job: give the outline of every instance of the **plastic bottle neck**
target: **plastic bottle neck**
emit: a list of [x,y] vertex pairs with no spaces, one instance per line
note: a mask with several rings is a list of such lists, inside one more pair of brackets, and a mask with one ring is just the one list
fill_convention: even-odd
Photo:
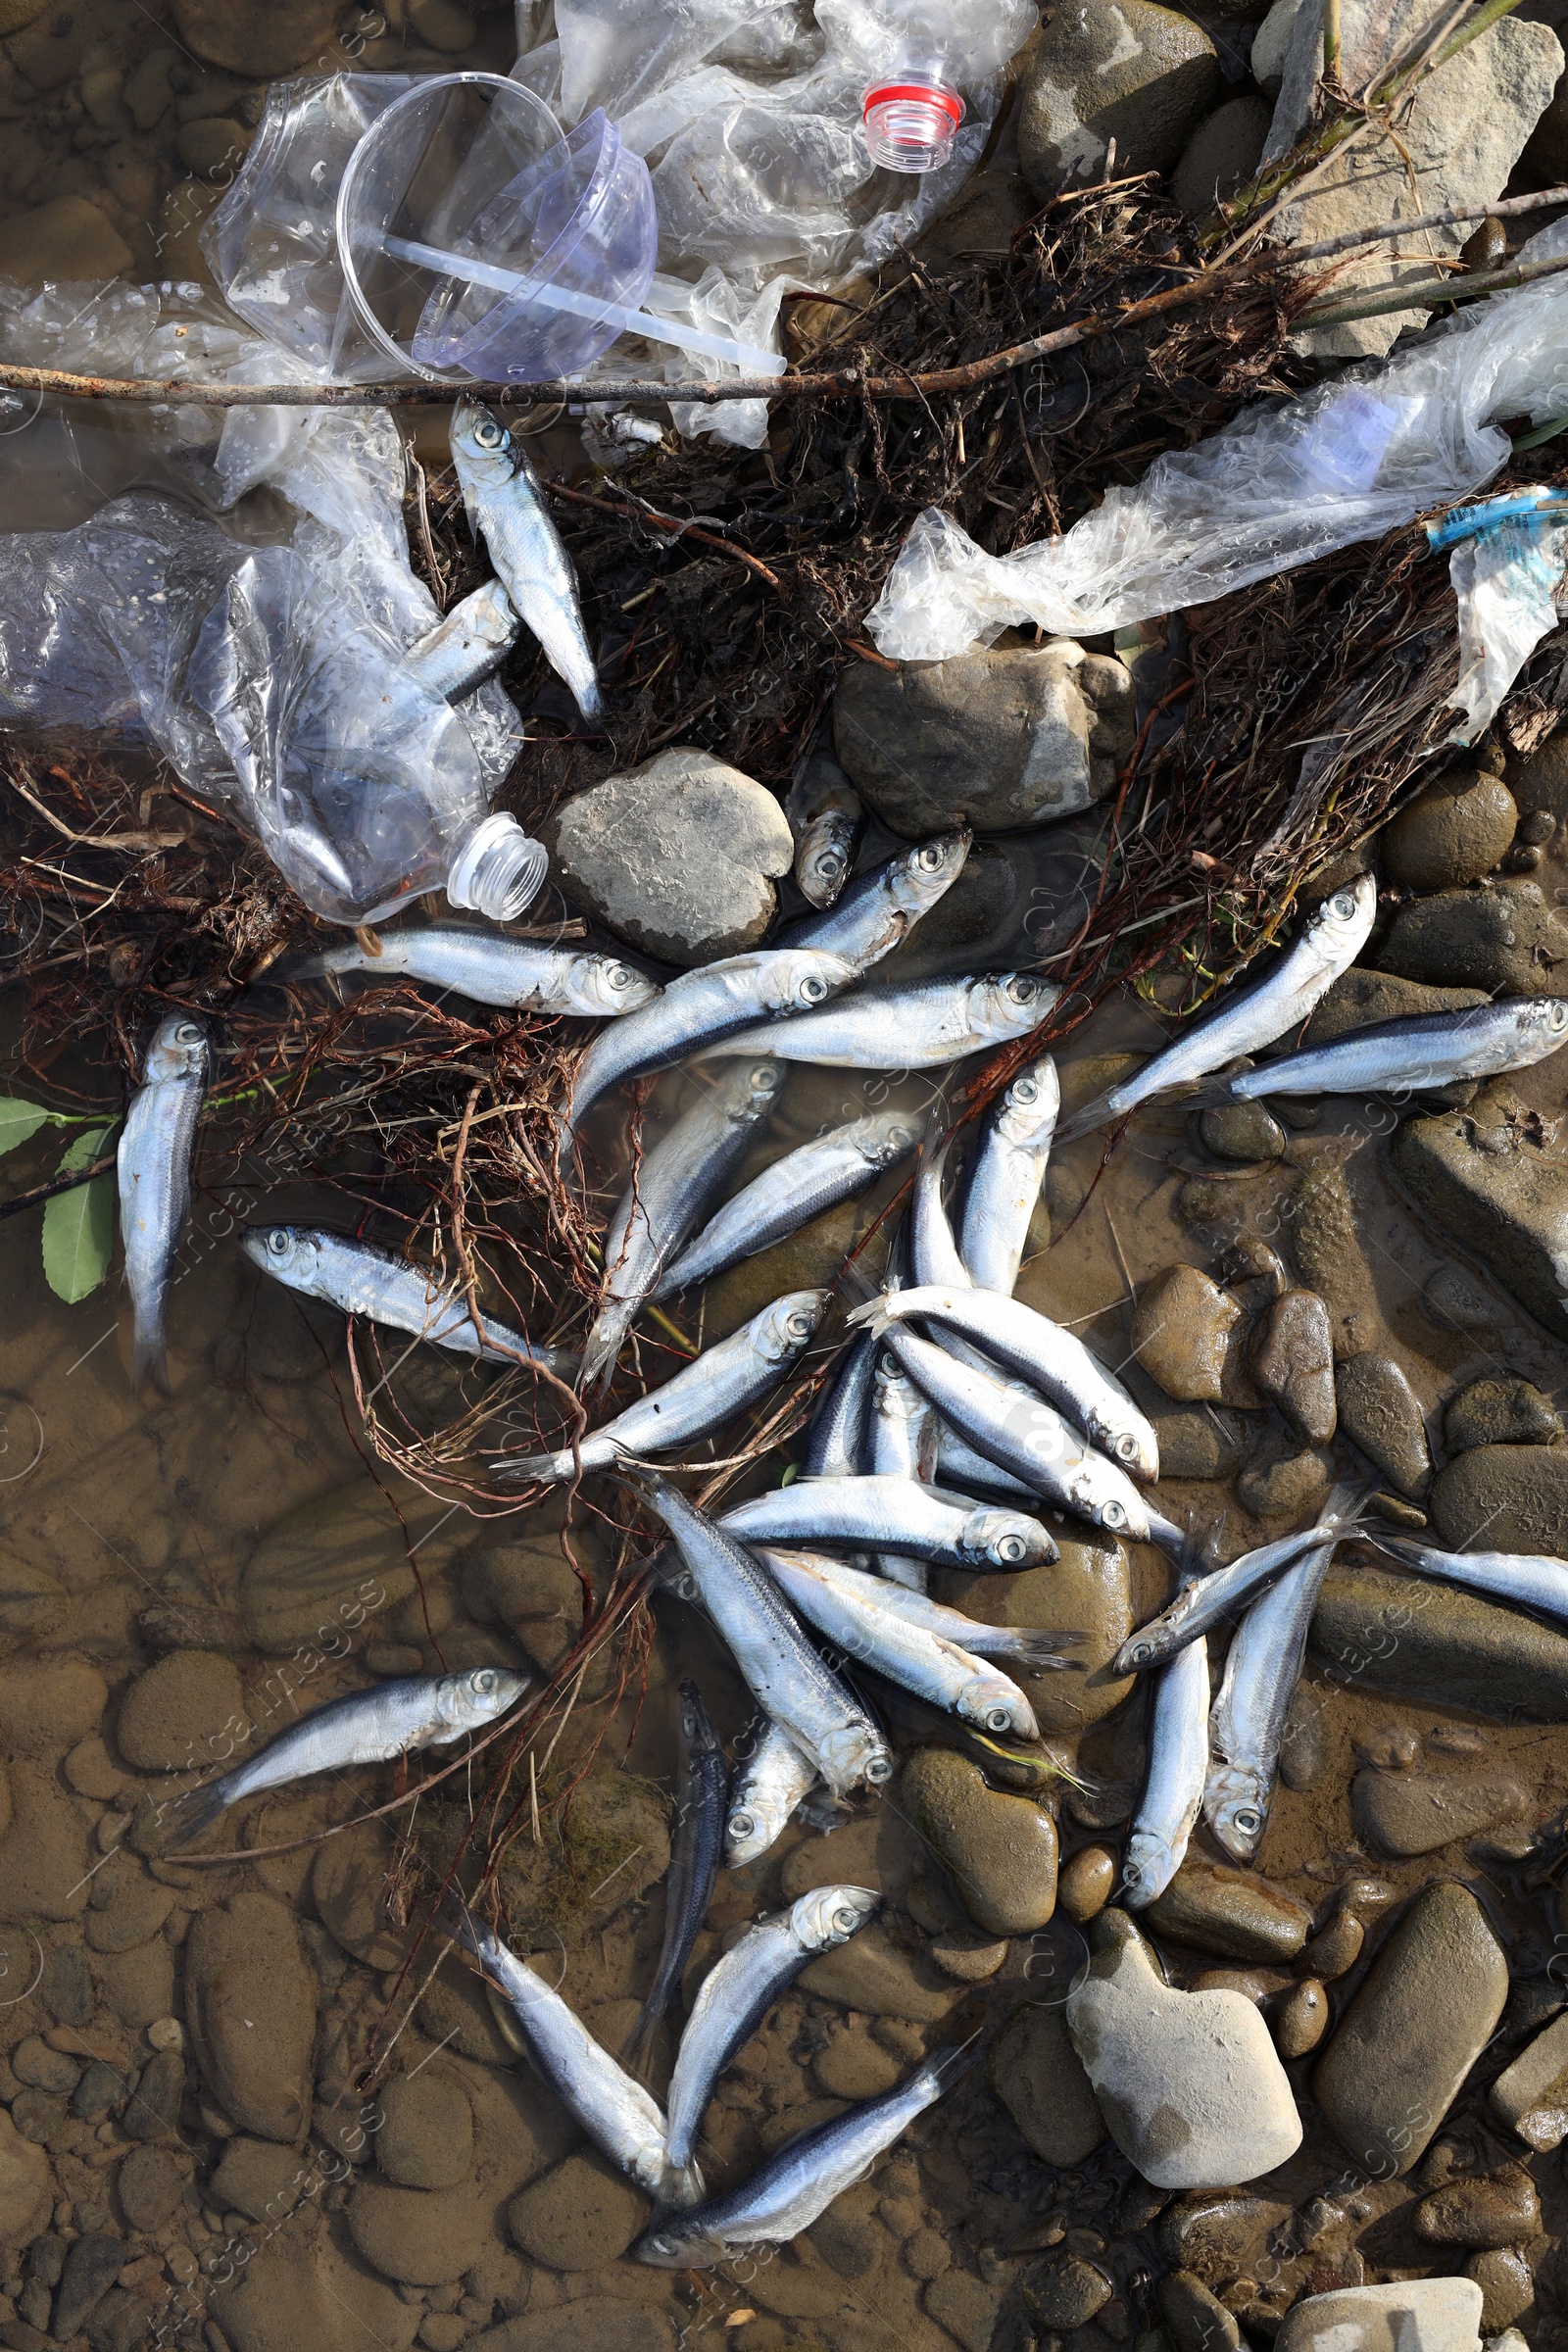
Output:
[[873,164],[902,172],[923,172],[939,169],[951,161],[956,137],[966,112],[962,96],[934,66],[902,62],[897,70],[865,90],[862,100],[863,128]]
[[544,880],[548,859],[543,845],[528,835],[513,815],[494,811],[476,827],[453,859],[446,882],[446,897],[454,906],[470,908],[496,922],[514,920],[533,902]]

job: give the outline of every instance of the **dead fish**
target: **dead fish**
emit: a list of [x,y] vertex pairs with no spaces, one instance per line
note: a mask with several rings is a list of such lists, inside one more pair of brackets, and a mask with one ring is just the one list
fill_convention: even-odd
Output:
[[866,1463],[867,1429],[874,1372],[880,1348],[862,1333],[848,1346],[821,1396],[809,1425],[799,1475],[804,1479],[857,1477]]
[[863,972],[902,943],[926,912],[948,892],[962,870],[973,839],[968,829],[960,829],[909,847],[882,866],[855,881],[830,911],[797,921],[779,936],[780,946],[814,947],[845,956]]
[[775,1023],[764,1033],[745,1030],[721,1043],[697,1049],[705,1054],[730,1054],[760,1049],[786,1059],[827,1066],[898,1071],[941,1066],[1030,1033],[1049,1017],[1060,992],[1029,972],[940,977],[904,986],[859,991],[839,1003]]
[[450,703],[460,702],[499,670],[523,625],[500,580],[493,578],[461,602],[406,651],[404,663],[423,690]]
[[664,1452],[715,1429],[766,1394],[808,1344],[826,1312],[829,1293],[824,1289],[785,1294],[730,1336],[689,1363],[667,1383],[649,1393],[572,1447],[522,1456],[504,1455],[491,1464],[497,1478],[511,1483],[552,1483],[574,1478],[579,1470],[606,1469],[628,1457]]
[[640,2012],[627,2047],[632,2056],[645,2052],[684,1972],[705,1920],[720,1865],[728,1802],[728,1773],[723,1750],[695,1683],[686,1678],[678,1687],[680,1758],[671,1862],[667,1878],[663,1941],[654,1983]]
[[1461,1080],[1482,1079],[1531,1066],[1559,1051],[1568,1040],[1568,1000],[1553,997],[1513,1000],[1443,1013],[1408,1015],[1375,1023],[1205,1087],[1204,1101],[1251,1101],[1263,1096],[1432,1091]]
[[1204,1078],[1228,1062],[1259,1051],[1305,1020],[1329,987],[1355,959],[1370,933],[1376,910],[1376,882],[1364,873],[1320,904],[1290,950],[1264,978],[1250,984],[1233,983],[1208,1017],[1179,1029],[1171,1045],[1073,1116],[1057,1133],[1064,1143],[1126,1113],[1154,1095]]
[[797,840],[794,866],[796,883],[812,907],[822,909],[832,906],[844,887],[853,865],[855,849],[865,820],[860,798],[837,763],[824,754],[816,753],[804,760],[785,801],[785,811]]
[[847,1123],[776,1159],[720,1208],[664,1271],[653,1296],[660,1298],[711,1276],[785,1238],[840,1202],[858,1195],[916,1146],[919,1125],[904,1112],[878,1111]]
[[466,401],[455,409],[450,435],[453,458],[470,519],[480,532],[514,610],[519,614],[573,696],[584,719],[593,727],[604,720],[603,699],[583,621],[576,575],[547,505],[542,485],[522,444],[493,410]]
[[403,975],[486,1005],[559,1016],[618,1019],[651,1004],[663,993],[659,984],[614,956],[594,953],[574,953],[548,944],[512,939],[502,933],[460,926],[409,924],[379,931],[379,953],[372,956],[359,938],[294,963],[286,975],[291,980],[360,971],[380,979]]
[[191,1839],[241,1798],[323,1772],[393,1760],[418,1749],[451,1743],[495,1722],[516,1704],[529,1688],[528,1678],[498,1667],[484,1667],[458,1674],[386,1681],[311,1711],[231,1770],[179,1801],[179,1841]]
[[535,1347],[525,1334],[486,1314],[480,1317],[484,1335],[481,1342],[465,1294],[454,1278],[442,1279],[373,1247],[321,1229],[277,1225],[246,1228],[240,1236],[242,1250],[262,1270],[291,1289],[357,1315],[457,1352],[504,1364],[534,1362],[558,1374],[568,1373],[577,1363],[574,1351]]
[[165,1317],[175,1253],[190,1208],[190,1171],[196,1127],[211,1072],[212,1051],[208,1031],[201,1022],[180,1011],[162,1021],[147,1051],[141,1081],[127,1111],[117,1148],[117,1178],[125,1272],[134,1311],[133,1388],[147,1375],[166,1396],[171,1391],[165,1341]]
[[1043,1187],[1059,1107],[1059,1087],[1054,1059],[1048,1054],[1016,1075],[994,1107],[970,1165],[958,1243],[961,1258],[975,1284],[1012,1296],[1020,1269],[1030,1225]]
[[864,2177],[878,2155],[965,2073],[978,2051],[967,2045],[935,2053],[896,2089],[852,2107],[849,2112],[789,2141],[741,2186],[678,2217],[662,2218],[633,2248],[634,2258],[657,2267],[679,2269],[710,2267],[751,2246],[788,2242],[809,2227],[843,2191]]
[[752,1751],[735,1774],[730,1810],[725,1829],[725,1864],[735,1870],[766,1853],[812,1790],[822,1786],[814,1758],[808,1755],[782,1728],[764,1713],[757,1719],[760,1727]]

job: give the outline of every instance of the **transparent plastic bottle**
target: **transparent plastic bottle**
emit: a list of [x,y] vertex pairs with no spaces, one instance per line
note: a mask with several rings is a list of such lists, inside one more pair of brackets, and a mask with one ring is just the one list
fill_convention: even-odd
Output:
[[247,555],[202,627],[187,672],[189,697],[211,721],[239,784],[229,801],[306,905],[331,922],[360,924],[384,916],[413,896],[444,888],[450,902],[500,922],[514,919],[533,899],[545,877],[546,854],[512,815],[491,809],[475,746],[455,710],[412,678],[397,647],[344,611],[336,592],[291,549],[272,547]]
[[949,163],[965,110],[960,84],[984,80],[1004,67],[1029,37],[1039,18],[1034,0],[818,0],[817,23],[860,58],[871,75],[862,97],[862,125],[872,163],[904,173],[936,171]]

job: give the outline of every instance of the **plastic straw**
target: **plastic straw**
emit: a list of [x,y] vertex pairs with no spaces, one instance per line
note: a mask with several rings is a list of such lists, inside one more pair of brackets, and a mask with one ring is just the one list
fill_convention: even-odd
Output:
[[399,237],[387,237],[385,248],[390,255],[505,294],[523,296],[527,303],[614,323],[619,331],[636,333],[647,339],[734,364],[744,371],[781,376],[788,364],[782,355],[664,318],[651,313],[563,289],[468,256]]

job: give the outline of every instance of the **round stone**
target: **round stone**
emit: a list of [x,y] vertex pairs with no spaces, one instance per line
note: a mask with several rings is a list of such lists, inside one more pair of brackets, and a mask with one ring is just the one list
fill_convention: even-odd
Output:
[[1389,878],[1420,893],[1462,888],[1494,870],[1511,846],[1519,813],[1510,790],[1501,779],[1463,765],[1450,769],[1385,826],[1379,840],[1380,860]]
[[244,1694],[238,1671],[230,1660],[208,1650],[181,1650],[172,1652],[132,1682],[122,1702],[116,1736],[117,1745],[125,1762],[141,1771],[205,1770],[226,1758],[240,1747],[239,1729],[244,1720]]
[[390,2180],[408,2187],[434,2189],[454,2186],[467,2177],[473,2163],[473,2118],[468,2099],[457,2078],[428,2065],[412,2077],[393,2077],[382,2095],[383,2122],[374,2141],[378,2169]]

